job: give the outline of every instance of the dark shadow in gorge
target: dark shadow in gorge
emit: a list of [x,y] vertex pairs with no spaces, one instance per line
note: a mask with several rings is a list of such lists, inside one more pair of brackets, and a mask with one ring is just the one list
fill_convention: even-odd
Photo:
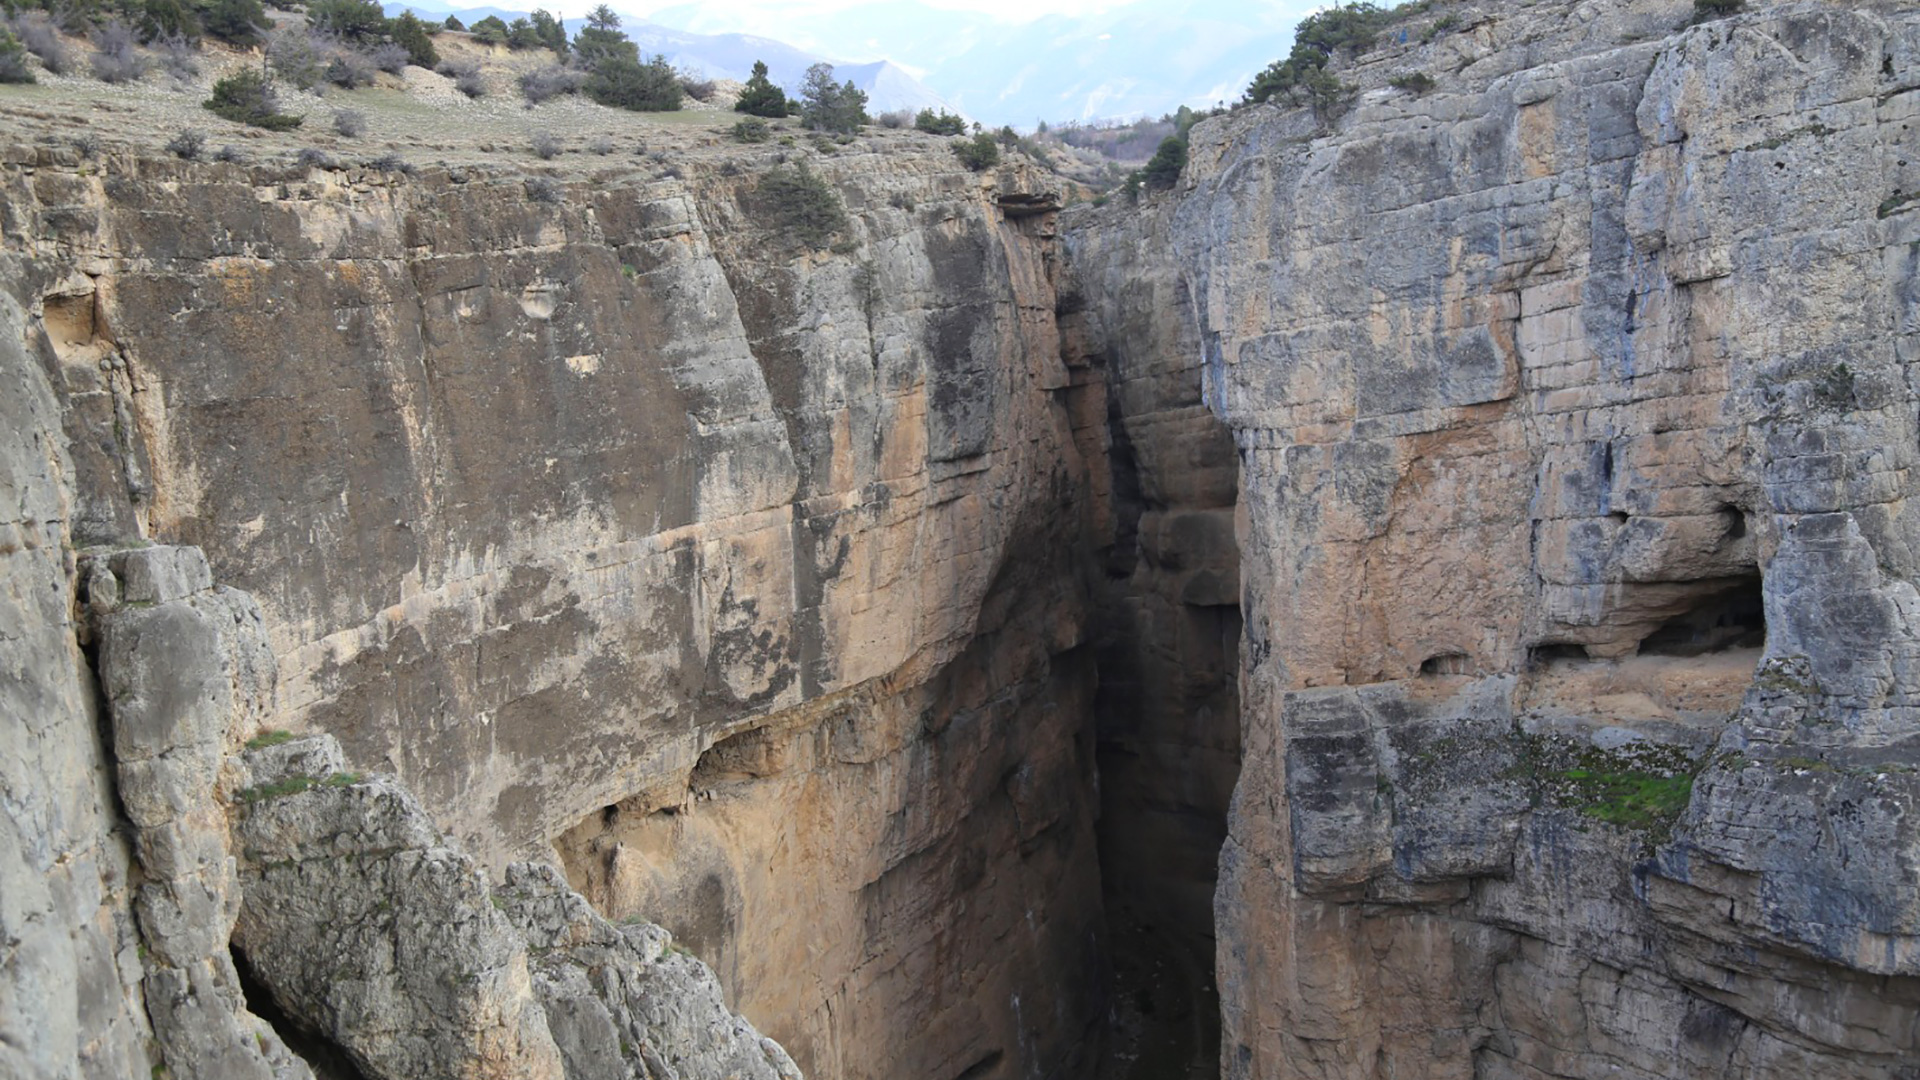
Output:
[[1109,1048],[1099,1080],[1209,1080],[1219,1072],[1219,1004],[1214,978],[1213,896],[1229,801],[1239,771],[1238,658],[1240,619],[1232,503],[1219,484],[1183,484],[1167,474],[1170,461],[1207,470],[1234,459],[1224,428],[1209,414],[1185,411],[1173,424],[1142,425],[1162,474],[1144,478],[1123,418],[1113,418],[1114,544],[1105,553],[1096,624],[1101,627],[1100,682],[1095,708],[1101,811],[1097,832],[1113,980]]

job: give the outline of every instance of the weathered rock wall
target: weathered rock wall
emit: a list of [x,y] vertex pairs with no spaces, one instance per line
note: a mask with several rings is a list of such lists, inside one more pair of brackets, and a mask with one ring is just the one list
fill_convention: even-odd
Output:
[[1212,903],[1229,802],[1239,766],[1238,658],[1239,586],[1234,517],[1238,463],[1229,430],[1201,401],[1201,355],[1195,312],[1170,254],[1169,214],[1145,212],[1117,222],[1077,209],[1064,216],[1063,231],[1071,284],[1063,298],[1062,345],[1070,366],[1106,384],[1113,522],[1098,552],[1099,690],[1095,708],[1099,771],[1102,886],[1116,978],[1112,1061],[1128,1076],[1151,1078],[1213,1068],[1218,1056],[1218,1001],[1214,993]]
[[[1920,911],[1915,905],[1920,748],[1911,709],[1916,524],[1912,509],[1920,206],[1920,20],[1904,5],[1785,3],[1690,28],[1691,4],[1608,0],[1573,4],[1433,7],[1341,74],[1362,90],[1338,119],[1268,105],[1201,126],[1180,191],[1160,198],[1198,314],[1208,399],[1233,429],[1241,464],[1244,754],[1216,900],[1229,1077],[1908,1077],[1920,1052]],[[1387,88],[1388,76],[1418,70],[1438,80],[1426,95]]]
[[[834,254],[796,247],[754,188],[771,158],[704,165],[689,181],[539,184],[515,174],[435,169],[413,176],[180,163],[124,151],[93,164],[45,147],[13,151],[4,176],[13,337],[38,361],[37,443],[20,451],[21,530],[54,526],[39,564],[8,563],[57,590],[59,550],[157,540],[201,546],[217,579],[256,597],[277,669],[279,725],[338,739],[344,768],[391,774],[415,793],[438,829],[496,875],[516,857],[554,858],[604,913],[659,921],[712,959],[737,1006],[821,1076],[1070,1074],[1092,1047],[1103,994],[1088,710],[1094,683],[1079,555],[1104,511],[1087,457],[1102,452],[1104,398],[1062,366],[1055,324],[1050,202],[1015,169],[982,180],[934,145],[819,164],[852,215]],[[72,580],[37,619],[66,660],[67,764],[99,770],[72,627],[56,619]],[[102,782],[70,845],[107,844],[110,788]],[[75,925],[80,945],[132,939]]]

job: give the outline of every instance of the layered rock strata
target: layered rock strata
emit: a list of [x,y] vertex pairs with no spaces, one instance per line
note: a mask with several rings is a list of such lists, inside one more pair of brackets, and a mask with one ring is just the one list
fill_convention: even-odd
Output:
[[[1566,5],[1438,6],[1399,26],[1343,77],[1359,89],[1342,116],[1259,106],[1200,127],[1182,190],[1159,200],[1198,312],[1208,400],[1232,428],[1241,463],[1244,754],[1217,899],[1225,1074],[1235,1077],[1906,1077],[1920,1056],[1920,909],[1915,906],[1920,749],[1911,709],[1915,527],[1910,508],[1919,217],[1920,20],[1900,4],[1782,4],[1693,26],[1691,4],[1614,0]],[[1438,82],[1431,94],[1387,85],[1415,71]]]
[[[521,857],[553,861],[607,916],[656,920],[714,963],[732,1000],[817,1076],[982,1076],[1071,1071],[1092,1052],[1104,995],[1088,726],[1094,675],[1079,554],[1102,521],[1105,401],[1095,380],[1068,375],[1054,328],[1053,197],[1017,169],[979,178],[937,144],[816,165],[851,216],[829,254],[793,242],[757,182],[774,157],[707,163],[688,180],[558,183],[472,168],[392,174],[177,163],[121,152],[90,164],[61,149],[16,149],[6,168],[9,305],[31,441],[18,450],[21,531],[45,530],[43,565],[8,561],[49,591],[32,623],[73,733],[61,760],[82,771],[114,761],[85,741],[88,672],[61,611],[62,550],[160,540],[200,545],[216,579],[253,594],[278,681],[278,725],[338,740],[340,774],[387,774],[419,800],[401,845],[369,825],[350,890],[330,898],[276,892],[322,877],[325,821],[255,837],[260,894],[317,929],[352,924],[383,940],[377,898],[466,906]],[[347,1003],[322,985],[309,942],[276,959],[244,911],[235,932],[249,970],[289,1011],[376,1024],[360,1043],[337,1037],[361,1069],[576,1070],[567,1041],[512,1011],[580,997],[562,971],[516,975],[511,915],[476,922],[478,958],[445,970],[467,989],[443,1002],[406,982],[435,966],[378,951],[352,985],[389,987]],[[111,785],[96,781],[90,818],[69,831],[107,860],[88,903],[31,901],[86,916],[65,931],[79,949],[120,954],[98,1008],[125,1011],[127,1032],[109,1047],[49,1051],[62,1066],[142,1039],[122,906],[126,855],[111,846]],[[550,931],[611,957],[660,952],[566,904]],[[409,1007],[463,1020],[435,1047],[378,1034]],[[380,784],[302,789],[291,802],[377,800]],[[114,1030],[74,1004],[55,1042]],[[474,1047],[469,1069],[452,1048],[483,1031],[521,1032]]]

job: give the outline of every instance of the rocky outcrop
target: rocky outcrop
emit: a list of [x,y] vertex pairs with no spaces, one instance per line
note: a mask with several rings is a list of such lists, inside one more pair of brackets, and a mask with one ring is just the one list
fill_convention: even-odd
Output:
[[[508,169],[432,168],[412,175],[173,162],[123,148],[90,162],[63,148],[14,148],[6,163],[6,280],[41,406],[36,432],[65,472],[32,478],[57,544],[123,547],[150,539],[200,546],[216,579],[253,595],[278,679],[277,727],[338,740],[340,774],[388,775],[252,805],[242,823],[241,971],[365,1070],[418,1074],[615,1067],[598,1035],[544,1031],[530,1019],[545,1000],[588,1027],[633,1031],[635,975],[608,976],[596,1018],[564,971],[516,967],[513,928],[471,902],[520,859],[551,861],[608,917],[655,920],[714,964],[731,999],[816,1076],[1003,1075],[1072,1070],[1095,1049],[1104,996],[1088,718],[1095,681],[1081,555],[1104,510],[1093,480],[1105,430],[1095,382],[1067,374],[1054,327],[1053,196],[1017,167],[984,177],[962,171],[942,144],[905,136],[885,154],[850,150],[812,165],[852,216],[826,252],[795,242],[759,181],[785,150],[714,151],[676,179],[532,180]],[[566,923],[612,971],[658,966],[658,949],[572,913]],[[426,912],[460,943],[396,929],[378,916],[380,897]],[[404,788],[426,815],[378,823]],[[89,673],[72,659],[64,677],[82,710]],[[351,835],[336,832],[350,803],[372,816]],[[358,886],[322,892],[328,874]]]
[[241,909],[241,888],[228,834],[227,803],[235,784],[227,758],[273,714],[274,671],[258,608],[244,592],[214,586],[203,554],[194,548],[151,547],[90,559],[83,577],[97,646],[101,693],[110,724],[120,806],[131,824],[142,877],[133,908],[140,922],[145,1005],[153,1025],[159,1066],[181,1076],[310,1079],[312,1073],[262,1020],[248,1012],[228,945]]
[[[1344,116],[1254,107],[1199,127],[1182,190],[1160,200],[1197,311],[1207,399],[1233,429],[1241,464],[1244,750],[1216,909],[1229,1077],[1907,1076],[1920,1049],[1920,987],[1913,894],[1920,747],[1907,715],[1914,530],[1907,508],[1914,411],[1916,118],[1920,22],[1898,4],[1782,4],[1694,26],[1690,4],[1619,0],[1575,5],[1437,6],[1340,74],[1360,88]],[[1431,94],[1386,85],[1413,70],[1438,81]]]

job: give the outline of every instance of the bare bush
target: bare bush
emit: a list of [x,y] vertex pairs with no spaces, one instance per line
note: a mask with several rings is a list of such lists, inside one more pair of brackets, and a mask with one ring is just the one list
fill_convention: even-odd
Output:
[[525,185],[528,194],[534,201],[549,204],[558,204],[562,201],[564,194],[563,184],[551,177],[535,177],[527,180]]
[[152,47],[158,56],[161,67],[169,77],[180,83],[189,83],[199,76],[198,49],[183,37],[172,37],[155,41]]
[[221,147],[213,156],[214,161],[225,163],[244,164],[248,161],[246,156],[235,146],[228,144]]
[[586,80],[583,73],[555,65],[525,73],[520,80],[520,88],[523,96],[529,105],[537,105],[558,96],[577,93]]
[[375,81],[377,70],[372,58],[358,49],[344,44],[334,43],[325,66],[325,78],[328,83],[347,89],[370,85]]
[[605,136],[597,136],[588,143],[588,149],[593,153],[600,156],[606,156],[612,154],[615,148],[612,139]]
[[459,60],[445,60],[435,68],[438,73],[453,80],[455,88],[470,99],[483,96],[485,92],[485,84],[479,65],[473,61]]
[[198,159],[204,147],[205,135],[195,129],[186,129],[176,134],[164,147],[167,151],[184,160],[192,161]]
[[337,167],[333,159],[324,151],[315,147],[307,147],[299,151],[295,158],[296,165],[303,169],[317,168],[330,170]]
[[377,70],[397,75],[402,73],[411,60],[411,54],[406,47],[396,43],[388,42],[373,47],[367,54],[370,61]]
[[383,173],[389,174],[412,175],[416,167],[402,159],[399,154],[390,152],[370,160],[366,163],[368,168]]
[[876,119],[881,127],[892,129],[904,129],[912,126],[914,121],[914,115],[910,109],[900,109],[880,114]]
[[70,140],[70,145],[82,159],[92,159],[98,156],[102,148],[101,142],[97,135],[89,132],[77,136]]
[[59,29],[47,14],[40,12],[27,12],[12,22],[12,30],[26,50],[39,58],[46,70],[53,74],[64,74],[71,70],[73,63],[72,58],[61,39]]
[[116,18],[99,27],[90,38],[95,50],[90,61],[94,78],[112,84],[135,82],[144,76],[147,68],[147,59],[138,53],[138,39],[133,29],[123,21]]
[[315,37],[303,31],[291,30],[274,33],[269,40],[266,51],[268,66],[277,78],[299,89],[309,90],[323,82],[328,57]]
[[363,135],[367,127],[367,119],[362,111],[351,109],[336,109],[333,113],[333,129],[341,136],[351,138]]
[[543,160],[550,160],[562,153],[563,145],[559,137],[548,131],[541,130],[531,133],[530,144],[534,153]]
[[685,95],[703,103],[711,101],[717,91],[716,81],[692,72],[680,71],[676,72],[681,88]]

